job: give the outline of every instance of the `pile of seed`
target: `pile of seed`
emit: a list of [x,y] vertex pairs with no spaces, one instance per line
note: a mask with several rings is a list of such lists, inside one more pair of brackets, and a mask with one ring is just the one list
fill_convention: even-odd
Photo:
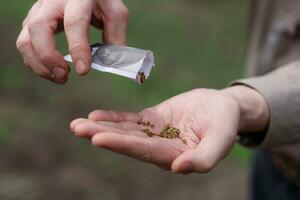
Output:
[[[187,140],[180,138],[180,131],[179,129],[175,127],[171,127],[171,125],[169,124],[167,124],[162,131],[158,134],[148,128],[144,128],[140,130],[145,133],[148,137],[157,136],[164,138],[172,139],[177,138],[181,139],[181,140],[185,145]],[[147,121],[139,120],[138,123],[140,125],[147,126],[145,127],[155,128],[155,125],[149,121]]]
[[160,132],[161,137],[168,138],[179,138],[180,132],[180,130],[178,128],[172,127],[168,124],[167,124],[161,133]]
[[139,76],[139,81],[141,84],[145,82],[146,78],[145,74],[143,73],[145,72],[138,72]]

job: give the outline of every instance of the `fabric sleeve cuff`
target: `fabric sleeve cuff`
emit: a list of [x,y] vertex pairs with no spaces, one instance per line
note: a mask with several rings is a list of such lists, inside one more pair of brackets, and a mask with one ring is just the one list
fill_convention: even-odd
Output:
[[278,69],[266,75],[257,77],[243,79],[232,82],[229,86],[238,85],[244,85],[253,88],[262,94],[268,103],[270,114],[270,121],[268,129],[265,133],[255,133],[247,134],[239,133],[240,137],[239,142],[243,145],[249,147],[266,147],[270,148],[293,143],[300,141],[300,134],[296,132],[300,130],[300,124],[298,116],[300,116],[300,62],[293,62],[286,66]]

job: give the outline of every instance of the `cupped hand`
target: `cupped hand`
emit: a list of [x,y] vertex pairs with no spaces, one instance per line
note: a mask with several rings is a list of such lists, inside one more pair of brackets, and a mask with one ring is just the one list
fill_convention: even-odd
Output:
[[[90,139],[93,145],[104,148],[141,160],[155,164],[162,168],[172,170],[173,172],[184,173],[197,172],[204,173],[210,170],[222,159],[230,152],[236,139],[240,117],[240,109],[238,104],[232,96],[224,92],[213,90],[201,89],[197,89],[176,96],[162,103],[138,113],[118,112],[113,111],[97,110],[91,113],[87,119],[76,119],[70,124],[71,129],[77,136]],[[181,130],[180,138],[170,139],[164,138],[157,136],[149,137],[141,130],[145,128],[143,125],[136,123],[140,120],[149,121],[156,126],[150,129],[151,131],[158,133],[168,124]],[[182,141],[185,140],[186,144]]]
[[32,7],[24,21],[22,30],[17,40],[17,48],[23,56],[25,64],[37,74],[41,77],[48,79],[57,83],[66,83],[69,71],[68,67],[61,53],[57,50],[54,35],[56,33],[64,30],[66,34],[70,53],[75,64],[77,73],[84,76],[90,69],[91,55],[88,39],[88,29],[90,24],[103,29],[103,40],[105,43],[125,45],[125,35],[128,17],[128,11],[122,0],[38,0]]

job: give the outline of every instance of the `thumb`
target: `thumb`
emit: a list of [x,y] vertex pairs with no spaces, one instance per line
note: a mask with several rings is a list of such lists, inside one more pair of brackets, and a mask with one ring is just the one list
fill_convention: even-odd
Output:
[[173,162],[171,166],[172,171],[178,173],[192,173],[190,172],[206,173],[216,166],[218,162],[226,156],[232,148],[236,138],[234,132],[229,133],[225,134],[222,134],[218,133],[213,133],[207,134],[207,136],[203,138],[195,149],[188,150],[183,153],[176,158]]

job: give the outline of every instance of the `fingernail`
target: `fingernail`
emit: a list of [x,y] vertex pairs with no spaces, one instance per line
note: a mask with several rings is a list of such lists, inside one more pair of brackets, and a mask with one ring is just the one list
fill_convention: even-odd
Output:
[[87,72],[86,67],[86,66],[82,60],[78,60],[76,63],[76,72],[81,75],[85,74]]
[[64,69],[57,67],[52,70],[52,71],[56,79],[61,79],[65,78],[66,75],[66,71]]

